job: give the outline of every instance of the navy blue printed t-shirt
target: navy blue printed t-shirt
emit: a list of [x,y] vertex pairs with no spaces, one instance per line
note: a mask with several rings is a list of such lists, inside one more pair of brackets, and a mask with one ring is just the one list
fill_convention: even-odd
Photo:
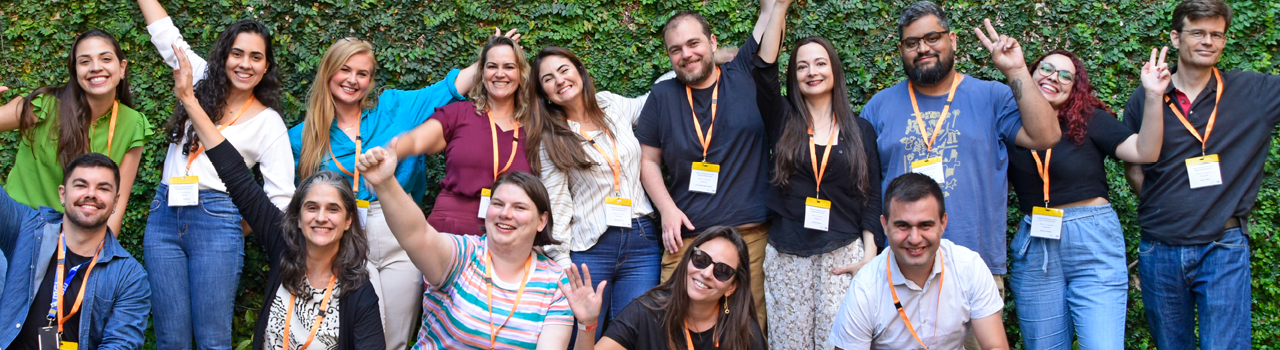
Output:
[[[906,80],[874,95],[861,112],[861,117],[871,122],[876,131],[882,174],[882,193],[890,181],[911,170],[912,161],[942,156],[946,183],[941,185],[944,194],[948,221],[943,237],[979,253],[993,274],[1005,274],[1007,256],[1006,239],[1008,187],[1007,174],[1008,162],[1007,143],[1012,143],[1022,126],[1021,116],[1011,90],[1007,85],[966,76],[956,92],[950,109],[931,151],[928,151],[912,107]],[[946,95],[928,96],[917,92],[916,97],[928,132],[932,134],[946,102]]]
[[[759,45],[754,38],[748,38],[732,61],[720,66],[719,92],[714,130],[705,161],[720,165],[717,189],[715,195],[688,191],[693,162],[702,162],[703,149],[696,133],[685,84],[675,78],[654,85],[637,122],[636,137],[641,144],[662,149],[663,166],[669,178],[668,189],[673,200],[698,230],[719,225],[733,226],[767,221],[768,215],[766,203],[768,189],[768,151],[770,147],[756,102],[756,89],[751,66],[752,58],[756,56]],[[712,123],[711,104],[714,86],[703,89],[692,89],[693,101],[705,137]],[[691,237],[700,232],[683,228],[682,237]]]

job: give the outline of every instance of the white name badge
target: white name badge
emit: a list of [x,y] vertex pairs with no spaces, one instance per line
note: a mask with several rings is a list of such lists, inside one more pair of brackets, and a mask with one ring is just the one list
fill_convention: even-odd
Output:
[[478,218],[484,219],[487,213],[487,209],[490,205],[492,192],[490,188],[485,188],[481,190],[480,203],[478,209]]
[[1187,168],[1190,186],[1193,189],[1204,187],[1221,185],[1222,181],[1219,163],[1219,159],[1217,154],[1213,154],[1200,157],[1190,158],[1185,161]]
[[933,157],[928,159],[912,161],[911,172],[918,173],[928,176],[941,185],[946,183],[945,174],[942,157]]
[[827,231],[829,227],[829,219],[832,202],[828,200],[823,200],[807,196],[805,210],[804,227],[808,229]]
[[169,182],[168,195],[168,205],[171,207],[186,206],[194,206],[198,204],[199,196],[199,191],[198,176],[184,176],[180,177],[171,177]]
[[1059,239],[1060,237],[1063,218],[1063,210],[1036,206],[1033,209],[1030,233],[1031,237],[1036,237],[1050,239]]
[[617,197],[607,197],[605,205],[606,222],[608,226],[626,228],[631,228],[632,201],[630,199]]
[[689,190],[689,191],[710,194],[715,194],[718,183],[719,165],[702,162],[693,162]]
[[359,223],[361,228],[366,228],[369,214],[370,202],[366,200],[357,200],[358,215]]

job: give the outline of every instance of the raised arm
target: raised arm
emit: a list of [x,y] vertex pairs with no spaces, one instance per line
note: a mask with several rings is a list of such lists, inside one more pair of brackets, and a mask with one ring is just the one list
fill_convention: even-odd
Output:
[[[459,94],[466,96],[474,86],[478,74],[480,73],[479,62],[476,62],[461,70],[454,84]],[[494,27],[494,36],[500,35],[511,38],[518,44],[521,34],[517,32],[517,28],[513,28],[504,34],[501,31],[499,27]]]
[[[761,35],[757,36],[760,44],[757,56],[767,63],[772,63],[776,62],[781,46],[783,34],[785,30],[787,8],[792,0],[776,0],[771,14],[766,22],[766,26]],[[765,6],[763,0],[761,6]],[[762,7],[762,14],[764,10]]]
[[[397,158],[396,153],[380,147],[375,147],[361,155],[356,166],[366,181],[378,194],[388,226],[413,263],[423,274],[426,281],[432,285],[441,285],[448,271],[450,263],[457,253],[453,249],[453,244],[445,234],[439,232],[430,225],[417,205],[396,179],[395,172]],[[399,139],[393,139],[387,147],[394,149]]]
[[180,31],[174,24],[164,9],[157,0],[137,0],[147,25],[146,29],[151,37],[151,41],[167,65],[175,69],[179,68],[174,47],[182,48],[193,68],[194,81],[202,80],[206,71],[207,61],[191,52],[190,46],[184,39]]
[[159,2],[158,0],[137,0],[138,4],[143,15],[146,25],[150,25],[168,16],[167,12]]
[[775,3],[778,0],[760,0],[760,14],[752,33],[754,39],[758,42],[760,41],[768,22],[772,16],[775,10]]
[[1127,162],[1150,163],[1158,161],[1163,140],[1163,107],[1161,103],[1163,95],[1171,81],[1171,74],[1165,59],[1168,48],[1164,47],[1160,51],[1158,58],[1155,49],[1151,49],[1151,59],[1142,67],[1141,76],[1145,98],[1141,127],[1138,134],[1129,137],[1116,148],[1115,153],[1117,157]]
[[998,34],[988,19],[983,20],[988,33],[976,28],[974,30],[983,45],[991,54],[993,63],[1006,77],[1019,110],[1023,125],[1017,133],[1015,144],[1028,149],[1042,150],[1051,148],[1057,144],[1061,137],[1061,132],[1056,113],[1035,84],[1026,65],[1023,53],[1017,39]]
[[[388,146],[388,148],[393,150],[397,157],[400,158],[422,154],[434,154],[443,151],[447,144],[444,135],[442,122],[433,116],[424,123],[405,133],[398,137],[398,145],[394,146]],[[441,114],[437,111],[436,115]]]
[[[0,106],[0,132],[15,130],[19,128],[21,112],[25,99],[21,96],[19,96],[2,106]],[[0,94],[4,93],[10,89],[5,86],[0,86]]]

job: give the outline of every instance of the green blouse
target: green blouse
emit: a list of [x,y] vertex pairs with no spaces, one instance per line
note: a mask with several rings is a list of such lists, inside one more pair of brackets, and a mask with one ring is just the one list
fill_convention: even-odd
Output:
[[[57,159],[58,137],[58,125],[56,116],[58,111],[57,98],[46,94],[33,99],[33,112],[39,120],[32,131],[36,136],[34,144],[25,138],[21,138],[13,166],[8,175],[4,188],[11,197],[18,202],[32,207],[49,206],[63,213],[64,207],[60,202],[58,187],[63,181],[63,168]],[[153,134],[152,126],[143,115],[122,103],[118,108],[116,126],[110,150],[106,150],[111,116],[110,111],[95,119],[89,128],[89,151],[103,153],[119,164],[130,149],[143,146],[148,138]]]

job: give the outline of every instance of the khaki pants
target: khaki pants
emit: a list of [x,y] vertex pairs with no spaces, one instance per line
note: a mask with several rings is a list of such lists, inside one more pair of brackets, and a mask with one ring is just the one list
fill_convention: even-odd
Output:
[[[764,281],[765,279],[763,266],[769,227],[769,223],[763,223],[758,226],[738,231],[747,245],[750,260],[751,284],[750,288],[757,308],[757,320],[761,329],[767,331]],[[665,251],[662,260],[661,282],[665,282],[674,272],[682,256],[689,248],[696,237],[683,238],[683,244],[678,252],[672,254]]]
[[424,282],[422,274],[412,263],[390,230],[382,211],[379,202],[375,201],[370,203],[366,231],[368,246],[368,260],[366,265],[369,275],[369,281],[379,298],[379,308],[388,350],[406,350],[410,333],[421,321],[420,316],[423,302]]
[[832,270],[858,262],[864,257],[864,245],[860,238],[845,246],[827,253],[804,257],[777,252],[772,245],[767,246],[764,266],[766,275],[766,299],[770,320],[768,320],[769,331],[768,348],[775,350],[808,350],[833,348],[828,339],[839,307],[848,290],[853,278],[853,274],[832,274]]
[[[964,342],[964,350],[981,350],[982,348],[978,343],[975,334],[970,326],[970,328]],[[997,275],[993,275],[998,291],[998,294],[1003,301],[1005,294],[1005,290],[1004,275]]]

